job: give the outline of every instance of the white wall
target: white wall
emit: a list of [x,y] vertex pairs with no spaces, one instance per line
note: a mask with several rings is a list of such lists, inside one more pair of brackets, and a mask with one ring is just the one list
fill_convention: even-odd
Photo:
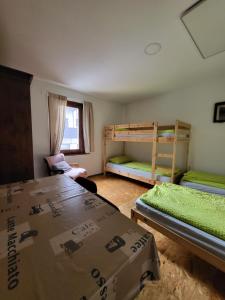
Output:
[[[84,98],[93,103],[95,130],[95,152],[90,154],[80,155],[66,156],[66,160],[69,162],[78,162],[80,166],[86,168],[89,175],[97,174],[101,172],[102,160],[102,140],[103,126],[109,124],[118,123],[122,122],[124,105],[107,101],[98,100],[94,98],[83,95],[75,91],[55,84],[40,80],[34,79],[31,86],[31,100],[32,122],[33,141],[34,161],[34,165],[35,177],[41,177],[47,175],[46,171],[46,167],[43,161],[44,157],[49,155],[50,150],[49,143],[48,116],[48,92],[58,93],[79,102],[83,102]],[[113,146],[112,150],[112,154],[121,152],[119,144]]]
[[[147,100],[133,103],[127,105],[126,116],[126,121],[130,122],[157,121],[165,123],[169,123],[173,122],[177,119],[188,122],[192,124],[192,135],[190,149],[190,164],[193,169],[215,172],[221,174],[225,174],[225,123],[212,123],[214,106],[215,102],[225,101],[225,77],[218,77],[193,86],[189,87]],[[136,158],[149,161],[150,159],[150,150],[148,144],[134,144],[130,143],[126,145],[126,152]]]

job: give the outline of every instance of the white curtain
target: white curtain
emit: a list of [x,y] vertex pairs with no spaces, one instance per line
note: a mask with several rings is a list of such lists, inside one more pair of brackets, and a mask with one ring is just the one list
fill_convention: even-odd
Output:
[[54,155],[59,153],[64,133],[65,119],[65,110],[67,102],[67,98],[66,97],[50,93],[49,94],[48,100],[49,106],[49,119],[50,139],[50,149],[51,155]]
[[85,153],[95,152],[94,151],[94,125],[93,108],[92,103],[84,101],[83,108],[83,125],[84,141]]

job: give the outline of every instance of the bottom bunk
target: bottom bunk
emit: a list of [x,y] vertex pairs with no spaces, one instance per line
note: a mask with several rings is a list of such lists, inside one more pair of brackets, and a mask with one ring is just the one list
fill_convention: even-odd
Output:
[[205,192],[222,195],[225,196],[225,176],[209,173],[205,172],[193,171],[189,171],[183,175],[180,185],[188,187],[199,190]]
[[[150,163],[144,162],[132,161],[128,161],[130,162],[120,163],[108,162],[105,167],[105,171],[113,173],[130,178],[154,185],[156,183],[167,182],[171,182],[171,168],[166,167],[162,166],[157,166],[155,174],[155,178],[153,178],[152,173],[152,168]],[[184,172],[176,168],[173,182],[178,182],[183,173]]]
[[140,220],[182,245],[188,250],[225,272],[225,201],[224,197],[218,196],[203,192],[196,191],[192,189],[172,184],[164,184],[157,186],[139,198],[136,202],[136,208],[132,209],[131,216],[134,221]]

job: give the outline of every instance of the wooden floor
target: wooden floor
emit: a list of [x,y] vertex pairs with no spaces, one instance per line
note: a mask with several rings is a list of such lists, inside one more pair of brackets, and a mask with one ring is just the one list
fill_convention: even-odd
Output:
[[[149,299],[154,300],[176,299],[191,300],[225,299],[225,274],[203,261],[193,255],[180,246],[144,224],[138,223],[143,227],[154,234],[156,241],[161,263],[161,280],[154,283],[148,282],[137,298],[139,300]],[[118,176],[110,175],[106,177],[101,175],[92,177],[92,179],[96,182],[98,189],[98,193],[118,206],[121,212],[130,218],[130,209],[134,204],[135,200],[143,193],[149,189],[146,185],[125,179]]]

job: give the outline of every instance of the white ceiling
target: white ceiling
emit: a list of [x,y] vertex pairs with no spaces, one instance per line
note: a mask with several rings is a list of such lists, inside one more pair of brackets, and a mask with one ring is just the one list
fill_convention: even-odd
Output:
[[[40,78],[54,81],[68,86],[81,92],[87,93],[102,99],[125,102],[143,99],[191,84],[203,78],[225,73],[225,52],[218,54],[207,59],[203,59],[180,20],[181,13],[197,1],[187,0],[33,0],[0,0],[0,63],[31,73]],[[161,52],[154,56],[144,55],[144,47],[151,42],[160,42],[162,46]]]

